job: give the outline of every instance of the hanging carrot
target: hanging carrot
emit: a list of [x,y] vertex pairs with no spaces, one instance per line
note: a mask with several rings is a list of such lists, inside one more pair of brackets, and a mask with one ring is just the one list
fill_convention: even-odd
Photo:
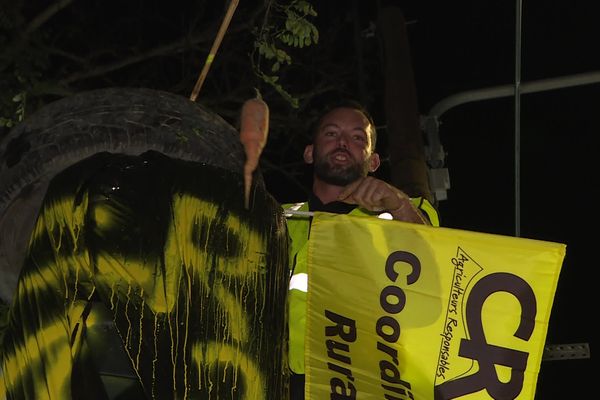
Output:
[[247,210],[249,207],[249,199],[253,173],[258,165],[260,156],[267,140],[269,125],[269,110],[268,106],[262,99],[257,89],[257,97],[245,101],[242,107],[240,122],[240,140],[244,147],[246,158],[244,169],[244,205]]

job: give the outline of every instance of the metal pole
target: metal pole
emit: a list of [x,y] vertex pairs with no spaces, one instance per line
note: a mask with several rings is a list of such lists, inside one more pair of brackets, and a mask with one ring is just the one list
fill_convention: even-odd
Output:
[[[514,84],[506,84],[497,86],[465,91],[446,97],[434,105],[430,110],[427,116],[438,118],[450,109],[463,104],[491,99],[513,96],[515,92]],[[527,82],[523,82],[520,86],[520,94],[529,94],[581,86],[600,83],[600,70],[553,78],[543,79]]]
[[516,39],[515,48],[515,88],[514,92],[515,102],[515,155],[515,183],[515,236],[520,238],[521,230],[521,217],[520,200],[521,196],[520,185],[520,171],[521,167],[520,158],[520,144],[521,140],[520,125],[520,104],[521,64],[521,44],[522,22],[522,0],[516,0],[516,31],[515,35]]

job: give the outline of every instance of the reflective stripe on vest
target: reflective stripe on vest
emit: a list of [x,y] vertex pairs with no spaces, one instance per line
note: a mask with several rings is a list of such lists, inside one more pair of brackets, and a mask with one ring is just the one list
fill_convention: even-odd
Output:
[[295,274],[291,277],[289,286],[289,290],[295,289],[299,290],[303,292],[307,292],[308,290],[308,277],[307,273],[299,273]]

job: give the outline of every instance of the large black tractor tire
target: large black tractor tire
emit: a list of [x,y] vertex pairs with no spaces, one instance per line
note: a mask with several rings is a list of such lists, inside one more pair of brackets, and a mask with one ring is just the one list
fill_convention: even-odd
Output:
[[[99,388],[94,398],[136,398],[287,398],[285,310],[288,274],[287,231],[280,205],[270,196],[259,173],[255,177],[250,210],[244,209],[242,172],[245,155],[236,129],[211,111],[181,96],[153,90],[113,88],[82,93],[46,106],[7,134],[0,142],[0,298],[12,308],[7,329],[0,333],[0,380],[5,367],[4,384],[15,394],[51,390],[78,398],[92,383]],[[72,368],[69,375],[53,381],[45,376],[50,359]],[[79,317],[72,315],[78,303],[86,304]],[[39,338],[39,347],[25,348]],[[71,330],[71,318],[81,319]],[[23,353],[30,355],[17,363]]]

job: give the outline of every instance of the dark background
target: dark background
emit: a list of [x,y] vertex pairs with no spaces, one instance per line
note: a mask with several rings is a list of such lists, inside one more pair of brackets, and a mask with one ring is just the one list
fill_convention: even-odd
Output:
[[[296,109],[254,75],[250,66],[254,28],[262,24],[268,1],[241,1],[197,101],[235,125],[241,103],[254,94],[253,87],[260,88],[271,108],[271,133],[260,165],[270,192],[282,203],[303,199],[311,181],[300,157],[307,140],[307,123],[327,100],[340,94],[360,99],[372,111],[381,136],[379,152],[387,153],[381,57],[375,21],[380,7],[392,3],[400,6],[405,14],[420,115],[426,116],[434,105],[451,94],[515,83],[516,21],[518,2],[496,1],[312,1],[318,16],[312,19],[320,32],[319,44],[300,49],[288,49],[294,62],[280,71],[281,84],[300,100]],[[520,237],[565,243],[567,250],[551,316],[547,344],[592,343],[592,325],[596,303],[592,275],[597,261],[593,241],[598,220],[594,201],[599,189],[596,167],[600,84],[593,84],[520,96],[520,154],[515,158],[515,97],[509,97],[468,103],[450,109],[440,117],[440,138],[445,150],[451,185],[446,200],[438,202],[442,226],[512,236],[516,235],[516,209],[519,213]],[[24,91],[29,95],[23,109],[25,118],[49,102],[85,90],[113,86],[149,87],[189,96],[209,50],[228,2],[139,0],[119,1],[22,1],[2,0],[0,10],[0,117],[16,118],[20,111],[13,97]],[[521,83],[600,70],[598,7],[595,2],[579,0],[567,2],[533,0],[522,3],[521,50]],[[591,359],[542,362],[537,399],[586,398],[593,393]],[[36,25],[43,13],[59,3],[62,8]],[[515,183],[518,179],[521,198],[515,200]],[[379,177],[387,178],[388,171],[384,164]],[[515,175],[515,164],[520,165],[520,175]],[[10,127],[0,127],[1,137]]]

